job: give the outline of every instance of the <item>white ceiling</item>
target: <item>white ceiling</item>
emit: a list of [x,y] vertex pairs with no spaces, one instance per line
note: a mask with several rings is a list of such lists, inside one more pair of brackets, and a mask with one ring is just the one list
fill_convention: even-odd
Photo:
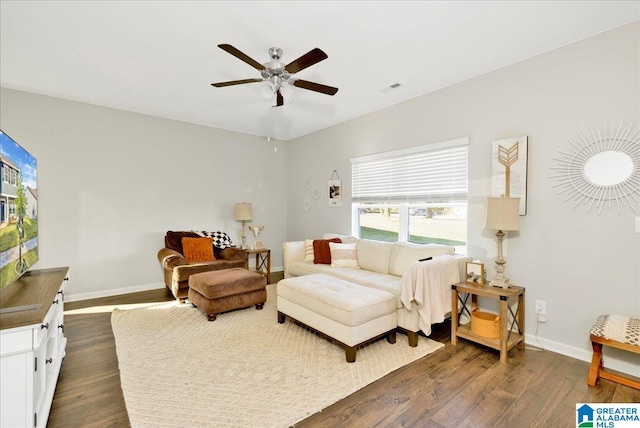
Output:
[[[0,86],[252,134],[289,140],[456,83],[607,30],[640,19],[640,1],[571,1],[495,2],[473,1],[386,2],[244,1],[223,2],[83,1],[0,1]],[[333,97],[297,88],[295,98],[280,108],[272,108],[274,101],[263,98],[256,83],[215,89],[209,83],[259,77],[259,72],[216,46],[228,42],[260,63],[268,61],[267,49],[273,45],[284,49],[283,63],[288,63],[317,46],[326,52],[329,58],[298,73],[296,77],[340,88]],[[395,83],[403,85],[395,90],[382,90]]]

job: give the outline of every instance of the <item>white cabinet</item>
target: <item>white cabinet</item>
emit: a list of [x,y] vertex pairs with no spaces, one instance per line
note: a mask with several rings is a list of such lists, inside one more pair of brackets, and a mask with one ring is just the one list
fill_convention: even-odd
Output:
[[[64,335],[64,310],[63,306],[68,267],[30,271],[4,290],[0,296],[0,307],[5,313],[0,314],[0,427],[42,427],[46,426],[57,381],[65,351],[67,339]],[[11,308],[29,307],[38,306],[32,309],[12,311]]]

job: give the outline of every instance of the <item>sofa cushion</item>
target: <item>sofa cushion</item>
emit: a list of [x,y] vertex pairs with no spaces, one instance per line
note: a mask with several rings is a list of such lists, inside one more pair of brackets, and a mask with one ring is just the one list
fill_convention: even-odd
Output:
[[357,243],[360,239],[354,236],[350,236],[333,233],[326,233],[323,235],[323,239],[327,239],[338,238],[340,239],[342,243]]
[[362,269],[385,274],[389,274],[389,264],[392,246],[391,243],[363,239],[359,239],[357,245],[357,251],[358,265]]
[[331,255],[329,245],[330,242],[341,243],[341,240],[338,238],[334,238],[330,239],[315,240],[313,241],[314,259],[314,264],[331,264]]
[[309,239],[305,239],[305,255],[304,260],[307,261],[314,261],[314,259],[313,240]]
[[352,243],[350,244],[329,242],[331,257],[331,267],[340,267],[360,269],[358,264],[356,246],[358,244]]
[[455,254],[455,248],[451,246],[439,244],[418,244],[406,242],[394,242],[392,246],[389,262],[389,273],[398,276],[403,276],[406,271],[410,268],[412,264],[426,257],[433,257],[446,254],[451,255]]
[[212,238],[204,238],[182,237],[182,244],[184,252],[184,256],[187,262],[193,262],[210,261],[215,260],[213,252]]

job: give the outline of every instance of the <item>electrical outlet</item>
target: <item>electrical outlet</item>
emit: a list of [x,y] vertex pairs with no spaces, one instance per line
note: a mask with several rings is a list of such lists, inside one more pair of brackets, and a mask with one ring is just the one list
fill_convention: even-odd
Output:
[[535,313],[536,311],[538,321],[543,323],[547,321],[546,301],[536,300],[535,303]]

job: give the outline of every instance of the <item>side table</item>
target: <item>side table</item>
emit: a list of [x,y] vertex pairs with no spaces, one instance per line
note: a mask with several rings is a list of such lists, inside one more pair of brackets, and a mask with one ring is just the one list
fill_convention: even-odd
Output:
[[270,284],[271,264],[271,249],[244,249],[250,255],[255,255],[255,267],[254,271],[258,272],[266,276],[267,280],[267,284]]
[[[457,345],[457,339],[460,337],[500,351],[500,361],[504,363],[508,357],[508,351],[517,345],[519,349],[523,350],[525,346],[525,304],[524,300],[525,288],[512,285],[507,289],[490,286],[480,286],[463,282],[452,285],[451,340],[452,345]],[[464,311],[471,317],[471,313],[466,305],[470,295],[471,297],[471,311],[477,307],[477,297],[481,296],[500,300],[500,327],[499,338],[493,339],[480,336],[471,331],[470,324],[459,326],[459,319]],[[510,302],[517,300],[517,307],[514,314]],[[510,314],[512,324],[508,325]],[[458,303],[462,304],[460,309]]]

